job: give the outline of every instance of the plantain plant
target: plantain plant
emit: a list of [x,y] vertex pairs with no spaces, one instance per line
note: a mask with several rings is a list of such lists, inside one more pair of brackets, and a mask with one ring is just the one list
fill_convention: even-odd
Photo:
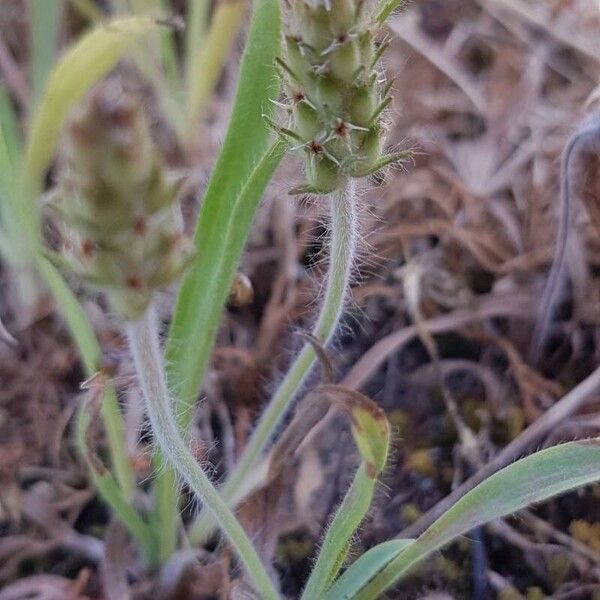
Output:
[[[0,248],[9,262],[11,240],[23,239],[24,253],[57,300],[91,377],[87,387],[100,378],[101,409],[111,460],[105,467],[89,446],[90,411],[81,408],[76,440],[99,492],[136,541],[149,567],[167,561],[176,548],[181,531],[179,481],[183,479],[205,508],[185,533],[198,545],[216,524],[235,550],[259,598],[281,599],[279,588],[234,513],[236,506],[260,480],[261,464],[282,462],[286,440],[309,428],[330,406],[348,416],[360,459],[352,484],[328,525],[302,596],[302,600],[377,599],[419,562],[470,529],[560,493],[600,479],[600,443],[596,440],[564,444],[538,452],[503,469],[470,491],[415,540],[396,539],[376,546],[345,568],[352,541],[371,504],[388,456],[391,429],[383,411],[362,394],[331,384],[317,386],[299,404],[295,416],[276,444],[281,423],[305,384],[321,350],[332,341],[346,302],[358,241],[359,181],[408,155],[385,152],[386,110],[390,101],[381,63],[385,48],[376,36],[399,0],[290,0],[284,4],[285,33],[282,37],[279,1],[255,0],[228,131],[202,201],[193,243],[183,236],[178,201],[179,181],[168,172],[139,103],[114,79],[102,81],[127,52],[156,89],[167,120],[185,146],[188,126],[197,123],[242,12],[240,4],[219,3],[208,29],[206,4],[189,1],[184,69],[180,69],[171,31],[154,15],[164,8],[160,2],[114,2],[122,14],[139,7],[139,16],[121,16],[108,22],[95,4],[80,0],[72,4],[97,23],[72,46],[52,69],[40,56],[35,68],[33,111],[23,149],[5,89],[0,96],[0,190],[2,226]],[[299,352],[259,419],[241,458],[219,490],[187,447],[186,435],[215,341],[220,319],[260,199],[285,152],[298,151],[304,159],[304,182],[290,193],[316,195],[328,209],[328,268],[324,293],[310,340]],[[62,274],[73,273],[94,289],[103,291],[128,340],[155,442],[154,503],[145,511],[135,502],[140,490],[124,447],[122,418],[99,345],[87,316]],[[61,255],[48,248],[42,236],[40,195],[60,139],[64,140],[63,162],[49,205],[61,225],[63,245]],[[164,351],[160,342],[155,307],[157,292],[182,278]],[[146,40],[155,50],[153,62],[140,54],[139,40]],[[38,44],[46,53],[57,37],[49,35]]]

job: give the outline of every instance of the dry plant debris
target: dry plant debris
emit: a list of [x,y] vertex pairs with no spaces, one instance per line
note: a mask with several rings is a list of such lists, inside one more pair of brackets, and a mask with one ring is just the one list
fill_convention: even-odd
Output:
[[[591,374],[600,362],[600,140],[585,151],[570,174],[575,180],[560,288],[538,352],[532,352],[532,337],[560,226],[560,156],[576,129],[600,117],[600,6],[592,0],[421,0],[391,18],[387,69],[399,73],[392,87],[394,125],[387,133],[390,146],[415,149],[414,162],[374,180],[365,194],[364,228],[375,232],[364,242],[348,314],[334,355],[329,357],[341,386],[370,395],[386,411],[393,426],[394,457],[383,478],[384,485],[353,549],[354,555],[401,532],[417,533],[447,495],[532,448],[597,434],[600,429],[600,394],[590,385],[557,409],[557,400]],[[81,399],[76,383],[82,378],[75,351],[51,311],[43,305],[31,324],[21,329],[7,271],[2,270],[0,319],[19,343],[12,347],[0,336],[0,599],[158,598],[247,598],[245,584],[232,570],[229,549],[216,554],[181,551],[157,574],[144,573],[135,563],[123,535],[87,486],[85,475],[71,448],[69,419]],[[289,200],[286,185],[291,180],[301,183],[295,162],[285,161],[261,208],[219,336],[195,435],[207,443],[197,451],[222,469],[233,463],[243,447],[275,373],[283,371],[300,339],[291,332],[290,323],[307,328],[322,273],[318,203]],[[498,522],[455,544],[443,560],[430,561],[391,594],[392,598],[600,598],[600,486],[595,486],[533,509],[519,519]],[[346,423],[323,410],[315,416],[316,427],[287,453],[266,485],[240,511],[267,556],[276,557],[284,592],[295,598],[304,583],[314,545],[345,488],[357,459]],[[234,86],[235,68],[227,66],[203,129],[207,143],[189,160],[166,138],[164,151],[178,167],[191,168],[192,188],[201,187],[218,146]],[[18,34],[27,24],[19,1],[0,4],[0,73],[14,100],[24,106],[27,98],[24,69],[26,55]],[[98,315],[96,325],[114,351],[120,374],[130,370],[110,320]],[[149,440],[132,401],[127,413],[144,449]],[[451,394],[459,421],[447,415],[444,390]],[[78,26],[74,12],[63,34]],[[455,424],[471,434],[469,446]],[[192,189],[185,209],[194,213]]]

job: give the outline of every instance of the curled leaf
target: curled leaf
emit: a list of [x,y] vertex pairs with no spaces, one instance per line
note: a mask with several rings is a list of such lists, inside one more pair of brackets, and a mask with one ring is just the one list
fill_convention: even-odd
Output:
[[355,442],[363,460],[367,466],[367,471],[372,478],[376,478],[384,468],[387,460],[390,440],[390,426],[384,411],[371,399],[357,391],[337,385],[327,385],[320,388],[321,392],[326,393],[331,399],[334,405],[348,414],[352,424],[352,431]]
[[324,405],[329,404],[346,414],[350,419],[353,436],[362,460],[353,480],[326,533],[315,565],[302,596],[302,600],[310,600],[323,597],[343,565],[351,545],[352,537],[367,513],[372,501],[378,477],[385,466],[389,449],[390,435],[390,427],[384,412],[372,400],[360,393],[338,385],[329,384],[320,386],[309,395],[313,405],[322,411]]

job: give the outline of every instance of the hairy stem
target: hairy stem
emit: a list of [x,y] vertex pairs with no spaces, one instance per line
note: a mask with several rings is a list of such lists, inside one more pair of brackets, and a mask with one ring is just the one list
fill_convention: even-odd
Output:
[[126,327],[128,339],[136,370],[145,399],[147,411],[155,440],[167,459],[178,473],[201,499],[236,550],[261,598],[268,600],[278,600],[279,596],[247,534],[212,484],[204,471],[187,447],[180,433],[173,412],[173,408],[166,381],[162,354],[160,348],[154,312],[151,308],[139,321],[129,322]]
[[[357,243],[356,193],[354,180],[350,179],[342,189],[329,196],[331,219],[331,246],[326,288],[320,312],[312,333],[325,346],[334,335],[344,307]],[[317,359],[315,351],[310,343],[306,343],[291,365],[288,371],[262,415],[238,463],[221,489],[221,495],[229,505],[234,505],[241,499],[246,482],[252,468],[257,462],[272,440],[278,427],[311,371]],[[190,540],[194,543],[198,543],[210,532],[212,525],[209,519],[201,515],[190,532]]]

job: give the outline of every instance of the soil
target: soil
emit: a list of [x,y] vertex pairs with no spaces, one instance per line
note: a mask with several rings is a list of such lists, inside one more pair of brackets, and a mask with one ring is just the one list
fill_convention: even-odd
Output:
[[[594,0],[420,0],[391,18],[386,68],[395,77],[388,143],[391,148],[414,149],[413,160],[367,182],[361,192],[363,243],[341,332],[328,352],[338,383],[365,393],[384,409],[393,427],[392,458],[382,477],[375,502],[350,552],[355,557],[380,542],[420,529],[423,515],[520,435],[560,398],[594,371],[600,359],[600,176],[596,152],[581,147],[569,172],[573,210],[560,285],[538,345],[533,342],[559,232],[561,155],[573,133],[600,114],[599,8]],[[111,599],[201,600],[251,597],[230,549],[214,539],[201,551],[182,550],[158,572],[145,570],[132,544],[94,492],[74,445],[74,415],[82,402],[82,366],[59,313],[43,291],[34,305],[24,309],[7,266],[1,272],[0,318],[18,342],[16,346],[0,340],[0,584],[0,600]],[[192,434],[219,479],[243,448],[253,422],[302,341],[296,332],[310,328],[324,272],[324,201],[289,197],[286,190],[301,177],[299,159],[288,156],[267,191],[240,268],[253,287],[253,302],[227,308]],[[386,597],[400,599],[600,599],[600,486],[595,484],[474,531],[430,559]],[[242,506],[239,514],[267,560],[272,561],[286,598],[299,597],[324,528],[348,485],[358,461],[347,421],[336,415],[318,424],[281,475]],[[114,370],[127,426],[127,445],[145,490],[148,486],[150,443],[119,322],[105,310],[102,300],[78,289]],[[157,136],[174,166],[191,169],[184,211],[190,227],[223,134],[234,89],[238,55],[232,53],[199,136],[203,139],[192,159],[173,146],[173,137],[157,128]],[[522,454],[557,442],[599,435],[600,396],[597,392],[574,414],[525,444]],[[480,458],[465,450],[446,405],[451,396],[461,421],[475,436]],[[0,6],[0,30],[18,27],[24,16],[7,1]],[[18,61],[26,60],[13,32],[4,39]],[[175,291],[160,298],[166,326]],[[93,426],[96,443],[103,447],[101,427]],[[190,501],[183,518],[190,520],[196,508]],[[314,387],[323,376],[317,371],[306,389]]]

